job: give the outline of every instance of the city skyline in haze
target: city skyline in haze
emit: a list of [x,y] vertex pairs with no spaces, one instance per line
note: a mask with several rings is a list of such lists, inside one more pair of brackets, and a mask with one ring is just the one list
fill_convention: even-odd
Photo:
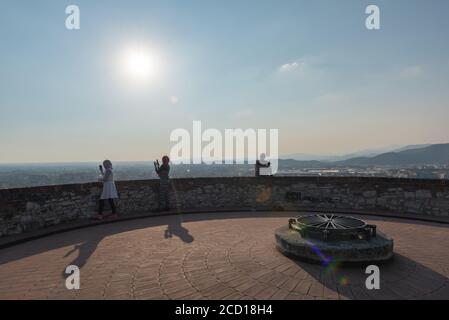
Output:
[[[128,161],[154,159],[170,152],[170,133],[177,128],[192,130],[192,121],[201,120],[204,127],[222,130],[229,128],[279,129],[279,155],[294,154],[340,155],[367,149],[403,145],[449,142],[449,128],[446,123],[449,116],[449,45],[446,40],[449,30],[448,1],[358,1],[246,1],[45,1],[35,2],[5,0],[0,13],[0,143],[0,163],[29,162],[84,162],[105,159]],[[369,30],[365,28],[366,8],[370,3],[380,7],[381,30]],[[80,8],[80,30],[67,30],[65,8],[74,3]]]

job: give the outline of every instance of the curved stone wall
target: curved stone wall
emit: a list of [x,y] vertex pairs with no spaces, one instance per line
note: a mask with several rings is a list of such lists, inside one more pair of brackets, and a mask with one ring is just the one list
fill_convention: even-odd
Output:
[[[387,178],[301,177],[230,177],[219,178],[173,179],[171,183],[170,197],[171,207],[180,212],[199,210],[293,210],[305,209],[374,212],[397,214],[412,214],[422,216],[449,217],[449,180],[391,179]],[[98,183],[64,185],[0,190],[0,236],[15,234],[90,217],[95,213],[102,185]],[[158,180],[144,180],[140,181],[116,181],[120,196],[118,202],[119,214],[126,215],[140,213],[150,213],[157,208]]]

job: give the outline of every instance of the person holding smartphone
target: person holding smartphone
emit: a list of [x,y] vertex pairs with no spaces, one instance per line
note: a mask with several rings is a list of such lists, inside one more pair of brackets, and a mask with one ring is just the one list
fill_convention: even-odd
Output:
[[271,168],[270,170],[271,163],[267,161],[266,160],[266,156],[263,152],[260,156],[260,160],[257,160],[255,166],[255,175],[256,177],[263,176],[267,176],[271,175]]
[[162,165],[159,165],[159,162],[157,161],[154,163],[156,172],[158,175],[160,179],[159,198],[159,210],[161,211],[163,210],[168,211],[169,209],[168,189],[169,187],[169,174],[170,170],[169,161],[169,157],[165,155],[162,159]]
[[114,200],[118,198],[118,195],[113,176],[112,165],[111,160],[106,160],[103,162],[103,166],[99,166],[100,171],[101,175],[99,180],[103,182],[103,188],[98,209],[98,213],[95,218],[98,220],[104,219],[103,215],[104,203],[106,199],[109,202],[112,212],[111,218],[116,218],[117,216]]

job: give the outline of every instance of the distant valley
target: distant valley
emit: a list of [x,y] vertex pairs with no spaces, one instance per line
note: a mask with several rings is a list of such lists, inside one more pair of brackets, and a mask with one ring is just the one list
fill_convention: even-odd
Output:
[[[400,147],[392,151],[377,153],[372,150],[354,153],[354,157],[343,156],[333,158],[341,160],[328,160],[310,158],[309,160],[285,159],[280,159],[277,175],[294,176],[351,176],[441,179],[449,179],[449,144],[435,144],[431,145],[419,145]],[[98,163],[92,162],[88,163],[70,163],[14,164],[0,164],[0,188],[14,188],[47,185],[93,182],[98,180]],[[194,165],[182,164],[184,165],[172,165],[170,176],[175,178],[254,176],[254,165],[247,164],[225,165],[208,165],[204,164]],[[157,179],[152,161],[134,161],[132,162],[114,162],[114,171],[116,180],[126,180]]]

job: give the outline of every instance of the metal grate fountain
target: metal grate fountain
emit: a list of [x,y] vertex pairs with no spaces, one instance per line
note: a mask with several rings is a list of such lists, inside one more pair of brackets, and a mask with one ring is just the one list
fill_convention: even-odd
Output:
[[288,226],[284,226],[276,230],[275,235],[278,249],[285,254],[297,259],[323,263],[330,260],[338,261],[342,263],[375,262],[384,261],[390,259],[393,255],[393,240],[378,231],[376,226],[356,218],[339,214],[327,213],[300,216],[289,220]]

